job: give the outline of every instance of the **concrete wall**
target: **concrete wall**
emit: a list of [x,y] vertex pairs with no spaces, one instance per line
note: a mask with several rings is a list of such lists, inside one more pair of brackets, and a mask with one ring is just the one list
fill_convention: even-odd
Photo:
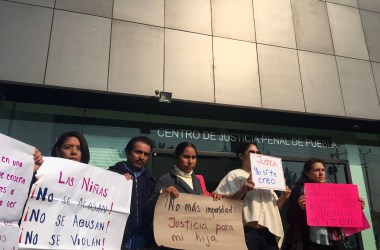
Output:
[[251,107],[379,120],[380,116],[379,94],[380,86],[380,1],[376,0],[145,0],[24,0],[6,1],[0,0],[0,79],[25,83],[149,96],[153,96],[156,89],[172,92],[175,99]]

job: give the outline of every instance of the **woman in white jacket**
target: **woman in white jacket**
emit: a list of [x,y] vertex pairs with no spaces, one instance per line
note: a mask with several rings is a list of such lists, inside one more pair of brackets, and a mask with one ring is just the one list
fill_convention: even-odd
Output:
[[249,250],[278,250],[281,246],[284,236],[283,227],[279,211],[289,196],[291,192],[289,188],[278,197],[273,190],[255,189],[255,185],[252,180],[252,176],[250,162],[250,153],[260,154],[257,145],[253,143],[244,143],[235,151],[242,163],[241,168],[231,171],[222,179],[217,188],[213,193],[214,200],[224,197],[243,200],[243,219],[245,238],[247,246]]

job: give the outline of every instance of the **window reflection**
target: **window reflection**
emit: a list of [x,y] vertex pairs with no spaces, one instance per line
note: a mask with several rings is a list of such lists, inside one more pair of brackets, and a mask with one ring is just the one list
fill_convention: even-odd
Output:
[[[363,170],[365,178],[366,186],[366,190],[368,198],[371,215],[375,237],[377,249],[380,249],[380,245],[379,243],[380,237],[379,233],[380,227],[380,173],[378,169],[380,162],[380,147],[376,146],[359,146],[359,151],[361,163]],[[363,143],[369,144],[367,141]]]

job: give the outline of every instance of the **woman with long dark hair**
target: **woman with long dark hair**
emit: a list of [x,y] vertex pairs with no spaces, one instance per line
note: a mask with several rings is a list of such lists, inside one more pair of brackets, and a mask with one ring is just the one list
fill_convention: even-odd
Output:
[[188,142],[183,142],[178,144],[175,150],[176,163],[170,171],[170,172],[160,177],[156,186],[156,189],[160,189],[167,192],[172,193],[174,197],[178,197],[179,193],[184,193],[202,195],[204,194],[201,184],[200,180],[195,176],[194,170],[196,166],[198,153],[196,147],[192,143]]
[[[307,226],[306,209],[306,203],[307,201],[304,192],[304,183],[326,183],[326,178],[325,165],[324,161],[318,158],[311,158],[305,162],[301,176],[296,185],[289,199],[289,205],[287,213],[287,219],[289,223],[289,227],[286,238],[286,242],[288,246],[287,249],[296,250],[338,250],[345,249],[344,242],[344,233],[340,228]],[[361,207],[364,208],[364,200],[360,198]]]
[[242,164],[241,168],[230,171],[221,181],[216,189],[213,193],[214,199],[219,199],[222,197],[243,200],[243,221],[246,244],[249,250],[277,250],[281,247],[284,236],[283,227],[279,211],[289,196],[291,192],[289,188],[278,197],[273,190],[255,189],[255,184],[252,180],[252,175],[251,171],[250,158],[250,153],[260,154],[257,145],[253,143],[242,143],[235,153],[240,160]]

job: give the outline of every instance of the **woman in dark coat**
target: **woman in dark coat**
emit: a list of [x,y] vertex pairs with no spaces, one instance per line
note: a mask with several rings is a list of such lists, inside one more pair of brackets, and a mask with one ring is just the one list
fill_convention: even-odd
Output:
[[[286,238],[287,249],[292,250],[338,250],[345,249],[344,242],[344,233],[341,228],[307,226],[306,209],[306,198],[304,194],[304,183],[326,183],[325,163],[321,159],[315,158],[311,158],[305,162],[301,177],[296,186],[293,190],[289,199],[289,206],[287,212],[287,219],[289,223],[289,227]],[[361,207],[364,208],[364,200],[360,198]]]

